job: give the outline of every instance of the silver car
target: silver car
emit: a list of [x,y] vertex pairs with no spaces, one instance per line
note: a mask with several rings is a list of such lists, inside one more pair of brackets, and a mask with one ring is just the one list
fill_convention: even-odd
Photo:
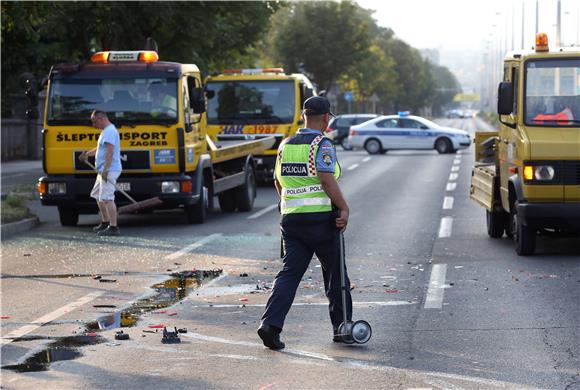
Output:
[[384,153],[388,150],[413,149],[435,149],[441,154],[454,152],[469,147],[472,142],[468,132],[463,130],[443,127],[422,117],[403,114],[382,116],[350,128],[349,137],[349,144],[355,148],[363,148],[370,154]]

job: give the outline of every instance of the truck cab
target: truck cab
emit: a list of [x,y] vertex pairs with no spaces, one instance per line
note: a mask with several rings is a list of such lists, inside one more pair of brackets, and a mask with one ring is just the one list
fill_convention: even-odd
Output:
[[208,133],[212,136],[218,136],[222,139],[230,138],[234,139],[242,137],[249,138],[259,138],[269,136],[274,136],[276,141],[272,147],[256,157],[258,180],[262,182],[271,181],[273,176],[276,155],[278,146],[284,138],[294,135],[302,123],[301,118],[301,111],[304,100],[315,95],[315,90],[308,78],[302,74],[285,74],[283,68],[265,68],[261,69],[227,69],[221,74],[207,78],[206,83],[208,91],[208,109],[207,113]]
[[547,35],[541,34],[536,38],[536,50],[508,53],[504,61],[504,74],[498,90],[498,113],[501,124],[499,132],[476,135],[476,165],[473,171],[471,189],[471,197],[486,208],[488,233],[492,237],[498,238],[505,234],[514,238],[518,255],[534,254],[537,233],[543,230],[580,232],[580,51],[576,48],[566,48],[548,49]]

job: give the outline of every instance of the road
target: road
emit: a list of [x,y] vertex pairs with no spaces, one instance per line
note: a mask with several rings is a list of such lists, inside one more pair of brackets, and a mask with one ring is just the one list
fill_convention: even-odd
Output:
[[[53,388],[282,388],[473,389],[518,388],[579,389],[580,239],[569,237],[540,237],[536,257],[518,257],[510,240],[487,238],[484,211],[468,198],[473,153],[472,149],[453,155],[440,155],[432,151],[396,151],[370,157],[365,151],[338,152],[344,175],[340,182],[352,211],[349,227],[345,235],[347,263],[353,284],[354,319],[366,319],[374,328],[369,344],[348,346],[332,343],[319,263],[314,259],[299,289],[281,337],[288,347],[280,353],[264,349],[255,332],[273,279],[280,266],[275,189],[261,186],[253,212],[226,215],[216,211],[204,225],[186,225],[183,215],[173,212],[125,217],[121,220],[122,237],[96,237],[90,228],[98,222],[97,215],[81,216],[78,228],[60,227],[55,209],[34,206],[43,223],[33,231],[2,242],[2,317],[2,367],[17,365],[36,354],[57,362],[41,367],[47,371],[20,372],[2,368],[2,386],[9,389],[48,387]],[[80,349],[81,355],[71,360],[59,360],[72,350],[55,346],[75,346],[75,340],[62,337],[86,335],[88,324],[117,311],[138,313],[145,297],[152,297],[153,305],[139,315],[136,324],[123,314],[122,323],[131,340],[114,341],[115,329],[96,331],[97,335],[82,338],[95,342]],[[217,271],[207,275],[199,287],[168,281],[170,273],[195,270]],[[154,325],[187,328],[179,344],[162,344]],[[485,125],[474,119],[439,120],[443,124],[472,131]],[[191,292],[178,302],[177,294]]]

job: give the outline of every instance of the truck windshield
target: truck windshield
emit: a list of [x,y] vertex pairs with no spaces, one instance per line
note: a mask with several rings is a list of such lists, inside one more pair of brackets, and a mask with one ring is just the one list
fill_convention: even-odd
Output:
[[90,124],[90,115],[93,110],[98,109],[105,111],[113,123],[118,124],[143,124],[154,123],[169,124],[177,122],[177,80],[161,78],[113,78],[109,79],[97,78],[93,79],[81,78],[56,78],[51,81],[48,99],[47,123],[52,125],[65,124]]
[[579,127],[580,121],[580,63],[577,58],[569,59],[531,60],[526,63],[525,72],[525,123],[532,126],[561,127]]
[[295,93],[293,80],[281,80],[279,81],[242,81],[208,82],[208,89],[215,92],[212,98],[208,100],[208,124],[244,124],[248,123],[269,124],[281,124],[293,122],[295,111]]

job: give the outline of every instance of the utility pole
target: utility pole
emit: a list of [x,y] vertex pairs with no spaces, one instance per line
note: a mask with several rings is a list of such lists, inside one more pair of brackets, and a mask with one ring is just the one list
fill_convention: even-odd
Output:
[[521,49],[524,49],[524,44],[525,28],[524,30],[525,22],[525,0],[522,0],[522,10],[521,29],[522,27],[521,36]]
[[556,47],[561,47],[561,0],[557,0],[557,14],[556,33]]
[[535,33],[537,34],[539,31],[539,0],[536,0],[536,16]]

